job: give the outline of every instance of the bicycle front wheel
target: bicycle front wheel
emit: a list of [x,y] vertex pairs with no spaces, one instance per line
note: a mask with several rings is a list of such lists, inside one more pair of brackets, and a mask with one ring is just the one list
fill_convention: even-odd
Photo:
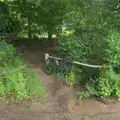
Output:
[[54,68],[54,60],[50,58],[49,58],[45,61],[45,65],[44,70],[47,74],[51,74],[53,72]]
[[65,81],[65,77],[68,72],[69,74],[70,68],[70,64],[65,62],[62,62],[60,66],[60,79],[63,81]]

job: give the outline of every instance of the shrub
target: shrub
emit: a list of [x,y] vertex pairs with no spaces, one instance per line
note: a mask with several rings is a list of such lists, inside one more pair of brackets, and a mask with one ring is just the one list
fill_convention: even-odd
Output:
[[74,72],[71,71],[71,72],[66,75],[65,77],[66,79],[65,80],[68,85],[70,85],[70,87],[72,87],[77,83]]
[[86,86],[86,90],[82,92],[77,92],[77,101],[80,102],[82,100],[92,97],[98,96],[98,91],[96,89],[95,84],[87,84]]
[[[104,57],[105,49],[106,45],[106,41],[103,33],[102,32],[100,36],[99,33],[100,35],[100,31],[88,32],[87,33],[82,30],[81,31],[81,33],[80,30],[79,31],[80,33],[77,35],[75,35],[75,33],[68,36],[63,36],[59,42],[60,45],[60,49],[61,53],[63,51],[67,51],[71,53],[74,57],[74,60],[78,62],[86,63],[96,65],[94,64],[100,65],[104,63],[103,59]],[[86,78],[85,79],[93,76],[97,76],[98,73],[99,75],[99,71],[98,69],[94,69],[85,67],[82,67],[83,73],[82,71],[82,76],[86,76]]]
[[102,74],[99,79],[98,86],[97,85],[99,96],[102,98],[111,97],[120,98],[120,74],[116,74],[113,70],[111,66],[108,71],[107,69],[106,71],[103,76],[103,74]]
[[109,64],[114,65],[112,66],[119,65],[120,63],[120,32],[116,30],[112,30],[110,31],[109,32],[107,38],[107,45],[105,50],[105,54],[104,58],[108,63]]
[[[103,33],[104,29],[102,32],[98,31],[93,33],[89,31],[87,34],[87,38],[85,38],[85,33],[82,32],[82,29],[79,34],[72,34],[68,36],[63,36],[63,38],[66,38],[60,41],[60,51],[67,50],[71,53],[72,53],[76,61],[81,62],[95,64],[105,64],[107,68],[110,66],[110,68],[109,69],[102,69],[103,73],[107,75],[103,76],[103,74],[101,74],[99,70],[95,69],[93,71],[93,69],[84,68],[82,74],[83,75],[87,78],[87,83],[90,89],[88,91],[88,87],[87,90],[84,92],[80,93],[78,98],[80,99],[82,98],[86,98],[94,95],[95,96],[103,98],[109,97],[113,97],[118,98],[120,97],[120,77],[119,79],[120,73],[120,33],[117,29],[107,30],[106,29],[107,35]],[[92,77],[93,81],[94,81],[91,85],[89,82],[90,82],[90,77]],[[95,77],[97,77],[96,80],[93,79]],[[100,33],[100,34],[97,33],[101,32]]]
[[[98,71],[100,70],[94,70],[91,72],[92,70],[87,68],[83,69],[83,71],[85,71],[82,75],[88,76],[86,80],[91,79],[88,77],[93,77],[91,78],[97,77],[95,81],[91,84],[88,83],[89,87],[90,85],[90,90],[87,89],[85,93],[86,94],[85,98],[87,96],[91,96],[91,92],[91,91],[95,91],[92,94],[95,93],[95,96],[98,96],[103,98],[106,97],[115,97],[119,98],[119,87],[120,59],[120,42],[119,21],[119,11],[118,11],[114,9],[114,5],[116,4],[116,1],[109,2],[110,4],[108,5],[108,1],[104,2],[104,1],[96,3],[95,1],[91,3],[97,6],[95,7],[86,2],[82,5],[81,3],[76,9],[74,5],[74,12],[71,13],[66,20],[66,25],[68,29],[72,29],[74,31],[70,34],[63,37],[60,41],[60,45],[61,51],[66,50],[70,52],[74,57],[76,61],[85,63],[102,65],[104,64],[108,66],[106,67],[112,66],[110,67],[112,68],[103,70],[106,75],[104,76]],[[101,4],[101,7],[98,6]],[[81,95],[84,96],[84,93]]]
[[68,51],[73,55],[75,60],[79,62],[89,63],[94,64],[102,64],[102,60],[105,50],[106,44],[105,35],[103,33],[99,33],[102,31],[86,32],[82,32],[85,30],[79,30],[79,34],[77,35],[74,33],[68,36],[62,36],[62,37],[59,42],[60,48],[61,53],[63,51]]
[[12,58],[14,51],[15,53],[15,50],[12,45],[9,45],[4,42],[5,41],[0,41],[0,66],[5,66],[6,61],[8,63],[10,60],[11,62],[11,56]]
[[80,100],[88,98],[92,96],[97,97],[99,97],[103,99],[106,98],[115,98],[119,99],[120,97],[120,74],[116,74],[112,68],[111,65],[109,68],[105,69],[106,68],[102,69],[100,76],[98,77],[100,78],[95,78],[97,79],[93,81],[95,82],[89,83],[87,84],[86,91],[82,92],[78,92],[78,98],[79,102]]

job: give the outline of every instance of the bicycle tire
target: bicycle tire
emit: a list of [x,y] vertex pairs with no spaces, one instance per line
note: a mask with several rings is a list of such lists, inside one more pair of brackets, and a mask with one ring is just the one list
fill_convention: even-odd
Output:
[[66,74],[70,72],[71,65],[69,65],[71,64],[65,61],[63,61],[60,67],[60,78],[63,82],[65,79]]
[[65,75],[63,69],[63,61],[61,61],[59,67],[59,73],[60,77],[59,75],[60,79],[60,80],[64,81],[65,77]]
[[53,73],[54,67],[54,59],[48,58],[45,62],[44,70],[46,74],[47,73],[49,75]]

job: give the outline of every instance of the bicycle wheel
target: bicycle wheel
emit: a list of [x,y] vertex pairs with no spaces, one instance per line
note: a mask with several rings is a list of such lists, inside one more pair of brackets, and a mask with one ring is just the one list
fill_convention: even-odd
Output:
[[70,63],[66,62],[61,62],[60,69],[60,78],[63,82],[65,79],[66,74],[70,72],[70,67],[71,69]]
[[65,79],[65,73],[63,69],[63,66],[62,63],[59,69],[59,73],[60,77],[59,75],[60,79],[60,80],[64,81]]
[[44,69],[47,74],[49,74],[53,73],[54,67],[54,59],[50,58],[49,58],[45,61],[45,65]]

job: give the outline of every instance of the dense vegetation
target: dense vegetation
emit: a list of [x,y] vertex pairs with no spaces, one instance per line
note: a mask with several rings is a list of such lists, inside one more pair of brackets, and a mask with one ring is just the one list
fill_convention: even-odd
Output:
[[33,98],[40,97],[45,97],[46,95],[46,90],[44,86],[40,81],[38,76],[29,69],[26,66],[19,57],[18,57],[14,55],[15,51],[14,47],[11,45],[10,45],[3,41],[0,41],[0,95],[3,96],[8,97],[13,101],[19,101],[30,98],[35,97]]
[[[120,71],[120,66],[119,68],[120,62],[120,0],[83,0],[39,0],[8,0],[6,1],[0,2],[0,34],[7,33],[14,33],[15,37],[40,38],[47,35],[48,41],[52,40],[53,35],[58,38],[59,47],[60,52],[67,51],[73,55],[75,60],[76,61],[85,63],[103,65],[102,69],[98,69],[83,67],[78,68],[78,72],[75,68],[66,77],[66,82],[71,86],[77,83],[81,83],[81,82],[85,84],[87,89],[85,92],[79,93],[79,99],[88,97],[93,96],[104,98],[111,97],[120,98],[120,77],[119,79]],[[23,73],[19,73],[11,77],[8,79],[13,79],[12,77],[24,77]],[[21,92],[25,94],[20,98],[24,98],[27,93]],[[23,84],[22,89],[26,89]],[[10,52],[11,48],[6,50]],[[2,94],[3,89],[1,89]]]

